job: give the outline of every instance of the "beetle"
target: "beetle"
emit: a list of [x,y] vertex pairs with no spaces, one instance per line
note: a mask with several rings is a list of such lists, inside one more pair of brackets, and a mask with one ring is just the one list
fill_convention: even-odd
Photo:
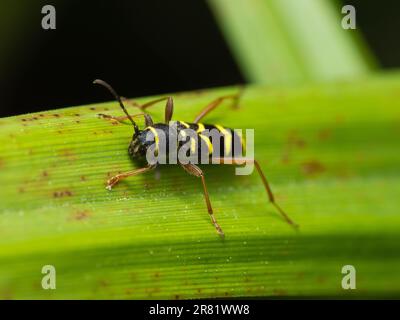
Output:
[[[119,104],[126,116],[116,117],[103,114],[98,115],[104,118],[111,119],[120,122],[128,119],[131,123],[134,129],[133,136],[128,148],[129,155],[134,160],[145,163],[144,167],[115,175],[108,180],[106,188],[110,190],[114,186],[123,179],[150,171],[156,168],[158,164],[149,163],[146,158],[146,154],[151,145],[157,147],[159,130],[165,133],[166,137],[171,139],[169,128],[173,113],[174,104],[171,96],[164,97],[153,100],[141,105],[135,102],[132,104],[144,112],[133,116],[129,114],[121,98],[111,86],[106,82],[97,78],[93,83],[105,87],[114,97]],[[200,120],[221,104],[224,100],[232,100],[236,107],[242,92],[242,91],[241,89],[238,93],[219,97],[211,102],[197,115],[192,123],[181,121],[176,121],[176,127],[178,134],[185,129],[193,129],[199,137],[198,142],[195,148],[199,153],[203,152],[207,152],[207,156],[222,164],[232,164],[237,165],[245,163],[253,163],[261,179],[266,191],[269,200],[275,207],[287,223],[297,229],[298,225],[294,223],[280,206],[276,203],[274,195],[264,174],[259,164],[255,159],[235,158],[234,147],[229,145],[233,141],[232,137],[236,134],[234,130],[218,125],[208,125],[200,123]],[[195,163],[187,163],[185,164],[178,162],[187,173],[201,179],[203,191],[208,213],[217,232],[222,237],[224,237],[224,232],[216,220],[211,203],[203,171]],[[220,158],[213,158],[213,140],[202,137],[202,131],[207,129],[214,129],[220,132],[224,138],[223,143],[223,148],[221,148]],[[144,111],[155,104],[166,100],[164,123],[154,123],[150,115]],[[133,118],[136,116],[144,116],[146,128],[141,131]],[[206,151],[200,147],[200,143],[205,141]],[[151,134],[154,139],[150,143],[146,137]],[[183,147],[179,143],[176,148]],[[226,149],[230,149],[228,155]]]

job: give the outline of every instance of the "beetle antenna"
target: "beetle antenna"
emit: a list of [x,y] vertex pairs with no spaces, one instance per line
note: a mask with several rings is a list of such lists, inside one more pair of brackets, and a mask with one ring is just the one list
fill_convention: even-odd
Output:
[[112,87],[106,82],[102,80],[98,79],[97,79],[93,81],[93,84],[98,84],[103,86],[108,89],[115,98],[119,103],[120,106],[131,122],[137,135],[139,133],[139,129],[136,123],[129,114],[126,109],[120,97]]

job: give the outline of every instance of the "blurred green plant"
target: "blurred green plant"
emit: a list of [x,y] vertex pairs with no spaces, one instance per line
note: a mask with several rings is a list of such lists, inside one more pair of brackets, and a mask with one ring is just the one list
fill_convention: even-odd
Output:
[[357,30],[344,30],[341,26],[341,9],[336,1],[314,0],[208,0],[209,4],[224,35],[229,44],[238,64],[247,80],[253,83],[278,84],[293,84],[305,82],[316,82],[349,78],[356,78],[369,73],[375,65],[374,59],[369,52]]
[[[132,127],[97,118],[96,113],[122,115],[116,102],[75,107],[0,119],[0,258],[0,298],[145,298],[175,298],[291,296],[400,296],[400,219],[399,210],[400,114],[399,109],[400,73],[367,79],[354,83],[346,82],[293,88],[252,86],[246,88],[238,110],[230,110],[227,104],[214,111],[205,123],[220,123],[235,128],[255,128],[256,156],[265,170],[280,203],[300,226],[298,234],[284,222],[268,202],[258,175],[236,177],[231,166],[203,166],[217,217],[226,234],[225,241],[219,238],[209,220],[203,199],[200,181],[174,166],[161,167],[159,180],[153,173],[126,180],[109,192],[105,188],[105,182],[110,175],[137,167],[127,155],[127,147],[132,135]],[[235,87],[175,94],[175,119],[190,120],[209,100],[237,89]],[[354,265],[357,271],[357,290],[341,289],[342,265]],[[41,269],[44,265],[54,265],[57,273],[57,290],[43,290]],[[157,120],[162,120],[163,104],[149,111]]]

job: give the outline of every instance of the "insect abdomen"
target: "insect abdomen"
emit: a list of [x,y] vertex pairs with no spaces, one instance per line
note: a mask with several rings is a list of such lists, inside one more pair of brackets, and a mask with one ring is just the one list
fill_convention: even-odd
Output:
[[243,144],[242,137],[235,131],[229,128],[226,128],[221,125],[213,125],[197,123],[188,123],[179,121],[178,130],[178,134],[182,135],[181,130],[190,129],[196,132],[198,138],[191,141],[189,137],[184,143],[191,143],[192,151],[196,151],[200,158],[204,158],[205,156],[218,158],[229,157],[240,157],[244,153],[242,152]]
[[[177,149],[173,154],[174,158],[183,152],[186,157],[195,157],[192,159],[197,159],[197,163],[203,163],[203,160],[209,158],[222,158],[227,157],[238,158],[243,155],[242,149],[243,145],[242,137],[235,131],[229,128],[226,128],[220,125],[212,125],[197,123],[189,123],[178,121],[173,129],[168,124],[155,124],[146,128],[142,133],[141,145],[146,144],[147,147],[154,144],[156,153],[161,154],[165,152],[165,159],[169,159],[170,153],[170,147],[169,143],[171,139],[177,141],[175,145]],[[165,141],[165,147],[160,146]],[[150,137],[146,136],[150,133]],[[149,141],[145,141],[149,137]],[[181,148],[185,148],[183,151]]]

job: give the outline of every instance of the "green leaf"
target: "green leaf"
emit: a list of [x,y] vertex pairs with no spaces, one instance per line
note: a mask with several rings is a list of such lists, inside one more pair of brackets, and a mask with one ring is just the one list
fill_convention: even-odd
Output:
[[[371,296],[398,295],[400,291],[400,218],[399,211],[400,113],[399,108],[400,74],[387,74],[354,82],[307,86],[296,88],[250,86],[246,88],[238,110],[232,110],[227,102],[208,117],[206,123],[219,123],[232,128],[255,128],[255,155],[265,171],[280,204],[301,227],[298,233],[286,224],[269,203],[258,175],[236,176],[232,166],[203,166],[216,216],[226,235],[224,240],[217,236],[207,214],[199,179],[188,175],[179,166],[162,166],[158,178],[155,172],[128,179],[108,192],[104,183],[110,175],[138,167],[128,156],[127,147],[132,135],[132,127],[97,118],[96,113],[123,115],[116,102],[69,108],[0,119],[0,233],[0,298],[184,298],[264,296]],[[223,94],[236,92],[237,87],[175,94],[175,118],[190,122],[204,105]],[[353,265],[357,271],[357,290],[342,290],[343,265]],[[55,265],[57,284],[56,290],[42,290],[43,265]],[[158,121],[162,120],[163,104],[148,110]]]

